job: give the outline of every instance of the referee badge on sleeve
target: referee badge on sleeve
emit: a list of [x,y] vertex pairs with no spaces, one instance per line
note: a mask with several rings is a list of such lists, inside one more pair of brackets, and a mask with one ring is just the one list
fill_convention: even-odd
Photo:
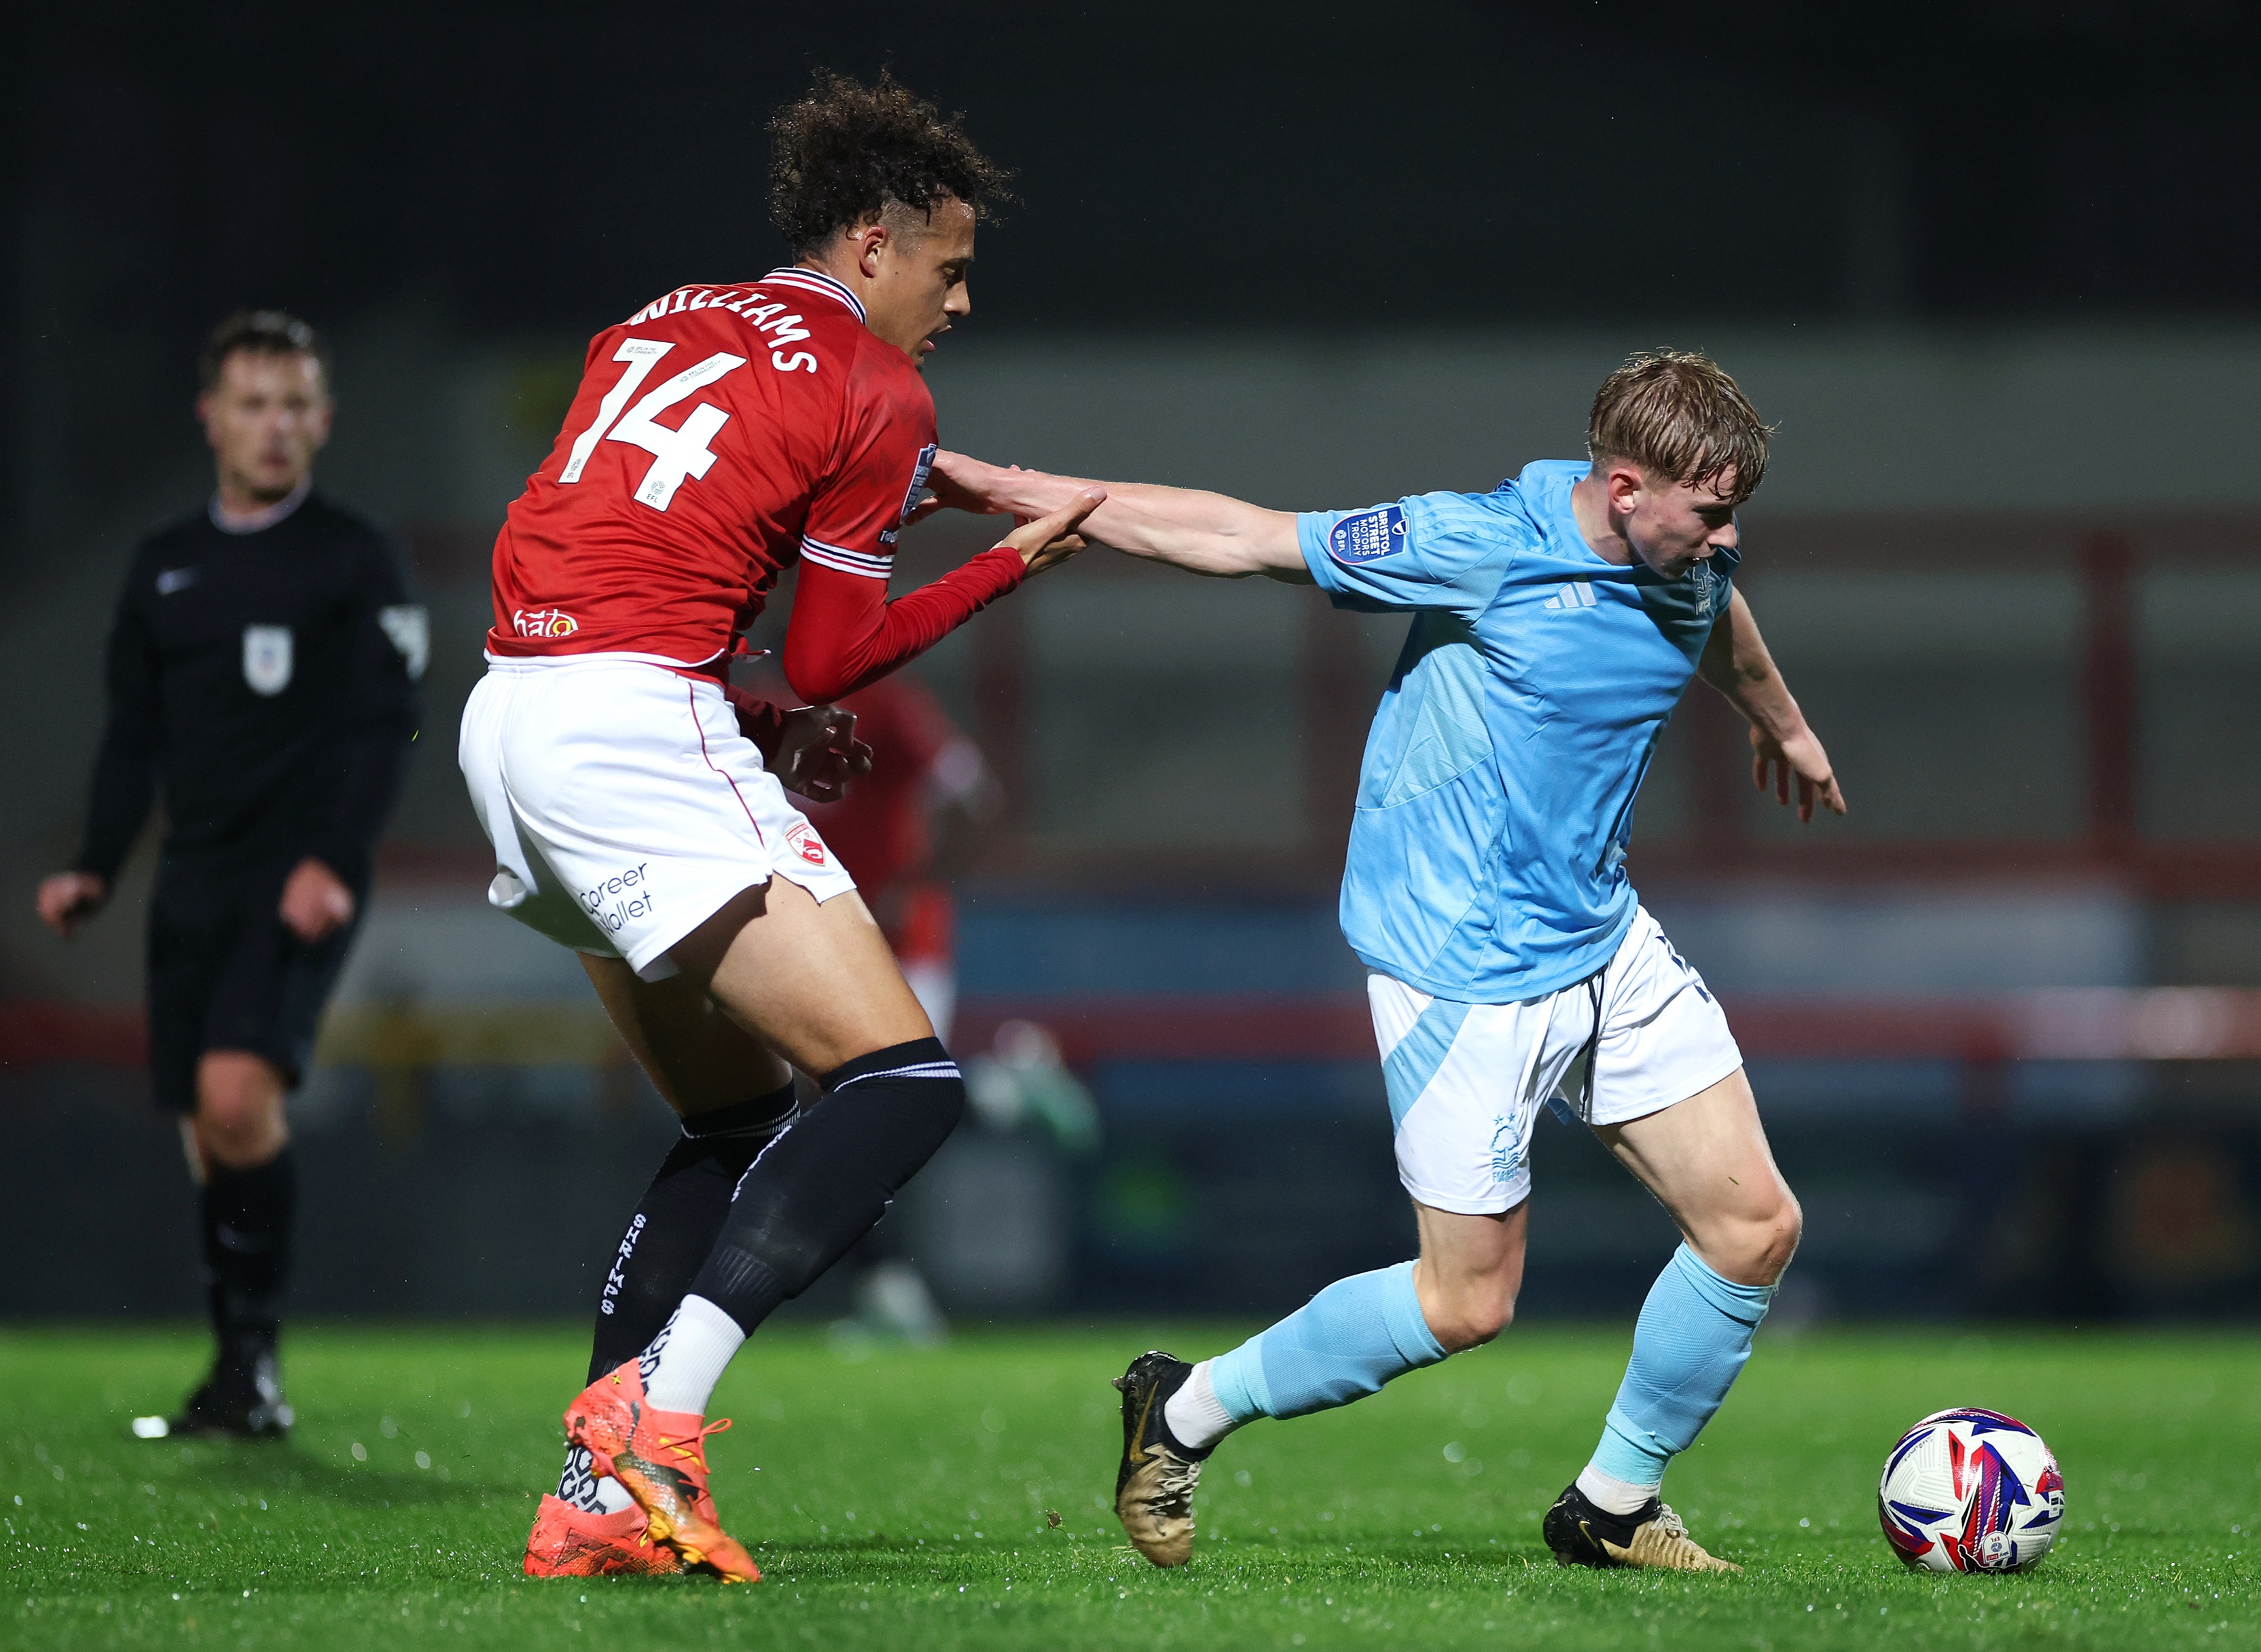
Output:
[[290,683],[293,667],[293,633],[287,626],[247,625],[243,636],[243,674],[248,685],[257,694],[270,697],[280,693]]
[[430,642],[427,610],[420,604],[400,604],[380,608],[377,612],[379,625],[403,660],[410,682],[420,681],[428,663]]

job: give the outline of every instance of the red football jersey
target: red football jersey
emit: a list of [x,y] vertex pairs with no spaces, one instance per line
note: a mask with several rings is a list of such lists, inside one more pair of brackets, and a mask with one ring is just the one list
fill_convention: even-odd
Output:
[[936,448],[933,401],[909,357],[866,330],[861,304],[848,287],[817,271],[793,267],[750,283],[679,289],[594,338],[581,385],[554,449],[510,508],[494,550],[492,653],[502,656],[627,654],[676,667],[714,667],[757,615],[786,565],[803,561],[782,663],[794,690],[816,703],[836,699],[912,657],[1023,578],[1019,554],[999,547],[898,602],[886,597],[897,532],[923,488]]

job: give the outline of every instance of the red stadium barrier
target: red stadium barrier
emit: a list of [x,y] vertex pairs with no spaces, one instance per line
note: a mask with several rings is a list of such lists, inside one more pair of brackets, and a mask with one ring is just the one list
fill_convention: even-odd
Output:
[[[1949,1000],[1735,996],[1723,1000],[1745,1055],[1756,1059],[2208,1060],[2261,1058],[2261,991],[2188,988],[2065,990]],[[1039,1022],[1053,1032],[1072,1065],[1112,1059],[1374,1060],[1376,1055],[1363,995],[1317,997],[1174,999],[1159,998],[1008,1001],[970,998],[959,1009],[953,1042],[966,1054],[987,1046],[1002,1020],[1018,1018]]]
[[90,1005],[39,1000],[0,1000],[0,1069],[67,1062],[140,1068],[147,1060],[146,1021],[139,1007]]
[[[1863,1060],[2261,1060],[2261,990],[2199,988],[2059,990],[1948,1000],[1736,995],[1724,999],[1740,1047],[1751,1058]],[[1148,996],[1075,998],[969,998],[959,1007],[953,1044],[967,1054],[987,1047],[1002,1022],[1018,1018],[1043,1024],[1058,1038],[1071,1065],[1112,1060],[1374,1060],[1376,1054],[1363,994],[1183,998]],[[139,1008],[0,1000],[0,1069],[62,1063],[139,1067],[147,1060],[145,1030]],[[462,1043],[464,1017],[527,1018],[529,1005],[446,1005],[447,1034],[427,1041],[441,1065]],[[413,1007],[391,1012],[405,1025],[420,1019]]]

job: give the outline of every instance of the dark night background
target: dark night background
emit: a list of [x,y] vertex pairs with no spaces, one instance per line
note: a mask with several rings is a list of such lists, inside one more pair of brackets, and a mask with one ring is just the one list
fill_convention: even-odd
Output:
[[[0,304],[12,372],[0,403],[0,640],[12,697],[0,768],[28,779],[0,823],[0,1107],[44,1176],[20,1191],[19,1226],[62,1236],[85,1208],[142,1214],[64,1242],[0,1288],[0,1312],[181,1312],[193,1301],[186,1185],[138,1058],[146,842],[110,917],[66,948],[35,924],[29,891],[75,842],[97,719],[100,627],[133,540],[205,497],[193,363],[213,321],[245,304],[293,309],[338,342],[340,418],[322,484],[402,538],[434,626],[426,727],[319,1069],[292,1108],[316,1201],[299,1299],[319,1312],[575,1313],[669,1119],[632,1072],[571,958],[487,910],[492,862],[449,758],[490,616],[485,554],[502,511],[554,436],[588,336],[675,286],[757,275],[785,254],[766,219],[766,118],[823,68],[895,72],[1017,172],[1017,200],[981,237],[973,317],[930,374],[947,442],[1059,469],[1219,485],[1271,504],[1352,506],[1427,487],[1485,488],[1532,457],[1574,453],[1592,385],[1629,350],[1668,341],[1715,349],[1781,431],[1739,579],[1855,799],[1854,816],[1801,833],[1746,791],[1741,726],[1699,690],[1647,772],[1633,864],[1644,898],[1729,1006],[1778,1151],[1807,1205],[1798,1313],[2252,1316],[2261,1298],[2261,6],[2205,0],[1889,4],[1228,6],[170,6],[92,1],[0,11]],[[1010,1017],[1054,1027],[1106,1121],[1103,1153],[1068,1166],[1023,1136],[967,1132],[921,1181],[902,1225],[956,1313],[1170,1307],[1262,1312],[1408,1243],[1356,964],[1337,939],[1332,898],[1363,727],[1403,630],[1252,582],[1202,584],[1095,555],[984,615],[913,668],[986,753],[1006,802],[959,876],[958,1049],[971,1058]],[[1540,1313],[1631,1311],[1669,1241],[1645,1194],[1549,1125],[1527,1301]],[[2033,1005],[2066,989],[2123,1006],[2152,988],[2243,1032],[2195,1051],[2021,1042]],[[947,517],[908,539],[897,589],[986,542],[984,526]]]
[[2250,315],[2261,302],[2261,219],[2249,199],[2261,159],[2255,9],[2219,0],[1846,6],[1396,4],[1386,8],[1016,5],[651,9],[578,5],[169,6],[11,7],[3,271],[19,393],[8,400],[14,553],[36,554],[41,504],[151,445],[193,452],[188,363],[213,318],[247,302],[293,307],[334,328],[405,292],[474,331],[587,333],[665,288],[764,267],[781,252],[764,213],[764,115],[822,65],[865,75],[888,63],[1018,171],[1021,204],[984,239],[976,297],[983,330],[1365,326],[1639,318],[2133,318]]

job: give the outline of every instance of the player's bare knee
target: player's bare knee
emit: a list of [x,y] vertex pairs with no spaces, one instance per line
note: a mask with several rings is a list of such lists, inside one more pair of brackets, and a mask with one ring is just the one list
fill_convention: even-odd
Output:
[[257,1056],[233,1052],[214,1052],[200,1062],[197,1075],[197,1136],[206,1153],[229,1165],[259,1162],[279,1148],[285,1136],[281,1078],[271,1065]]
[[1511,1307],[1494,1314],[1480,1313],[1468,1315],[1448,1321],[1444,1327],[1431,1327],[1439,1344],[1450,1354],[1466,1351],[1489,1343],[1505,1329],[1512,1317]]
[[1803,1235],[1803,1215],[1800,1203],[1786,1186],[1782,1189],[1780,1205],[1768,1228],[1759,1262],[1764,1273],[1763,1283],[1772,1284],[1778,1280],[1791,1261]]
[[1506,1330],[1513,1320],[1514,1305],[1511,1298],[1502,1298],[1485,1304],[1482,1312],[1472,1316],[1465,1327],[1467,1336],[1461,1347],[1472,1348],[1489,1342]]
[[1430,1328],[1440,1345],[1452,1354],[1484,1345],[1500,1335],[1513,1320],[1514,1296],[1489,1281],[1475,1282],[1458,1291],[1448,1291],[1439,1305],[1441,1323],[1432,1323]]
[[1713,1269],[1741,1284],[1769,1285],[1777,1282],[1793,1257],[1802,1233],[1802,1213],[1795,1198],[1784,1188],[1779,1203],[1769,1211],[1745,1214],[1719,1224],[1703,1236],[1698,1251]]
[[205,1155],[224,1165],[240,1169],[264,1162],[284,1146],[288,1134],[280,1107],[249,1105],[219,1108],[200,1108],[197,1122],[197,1138]]

